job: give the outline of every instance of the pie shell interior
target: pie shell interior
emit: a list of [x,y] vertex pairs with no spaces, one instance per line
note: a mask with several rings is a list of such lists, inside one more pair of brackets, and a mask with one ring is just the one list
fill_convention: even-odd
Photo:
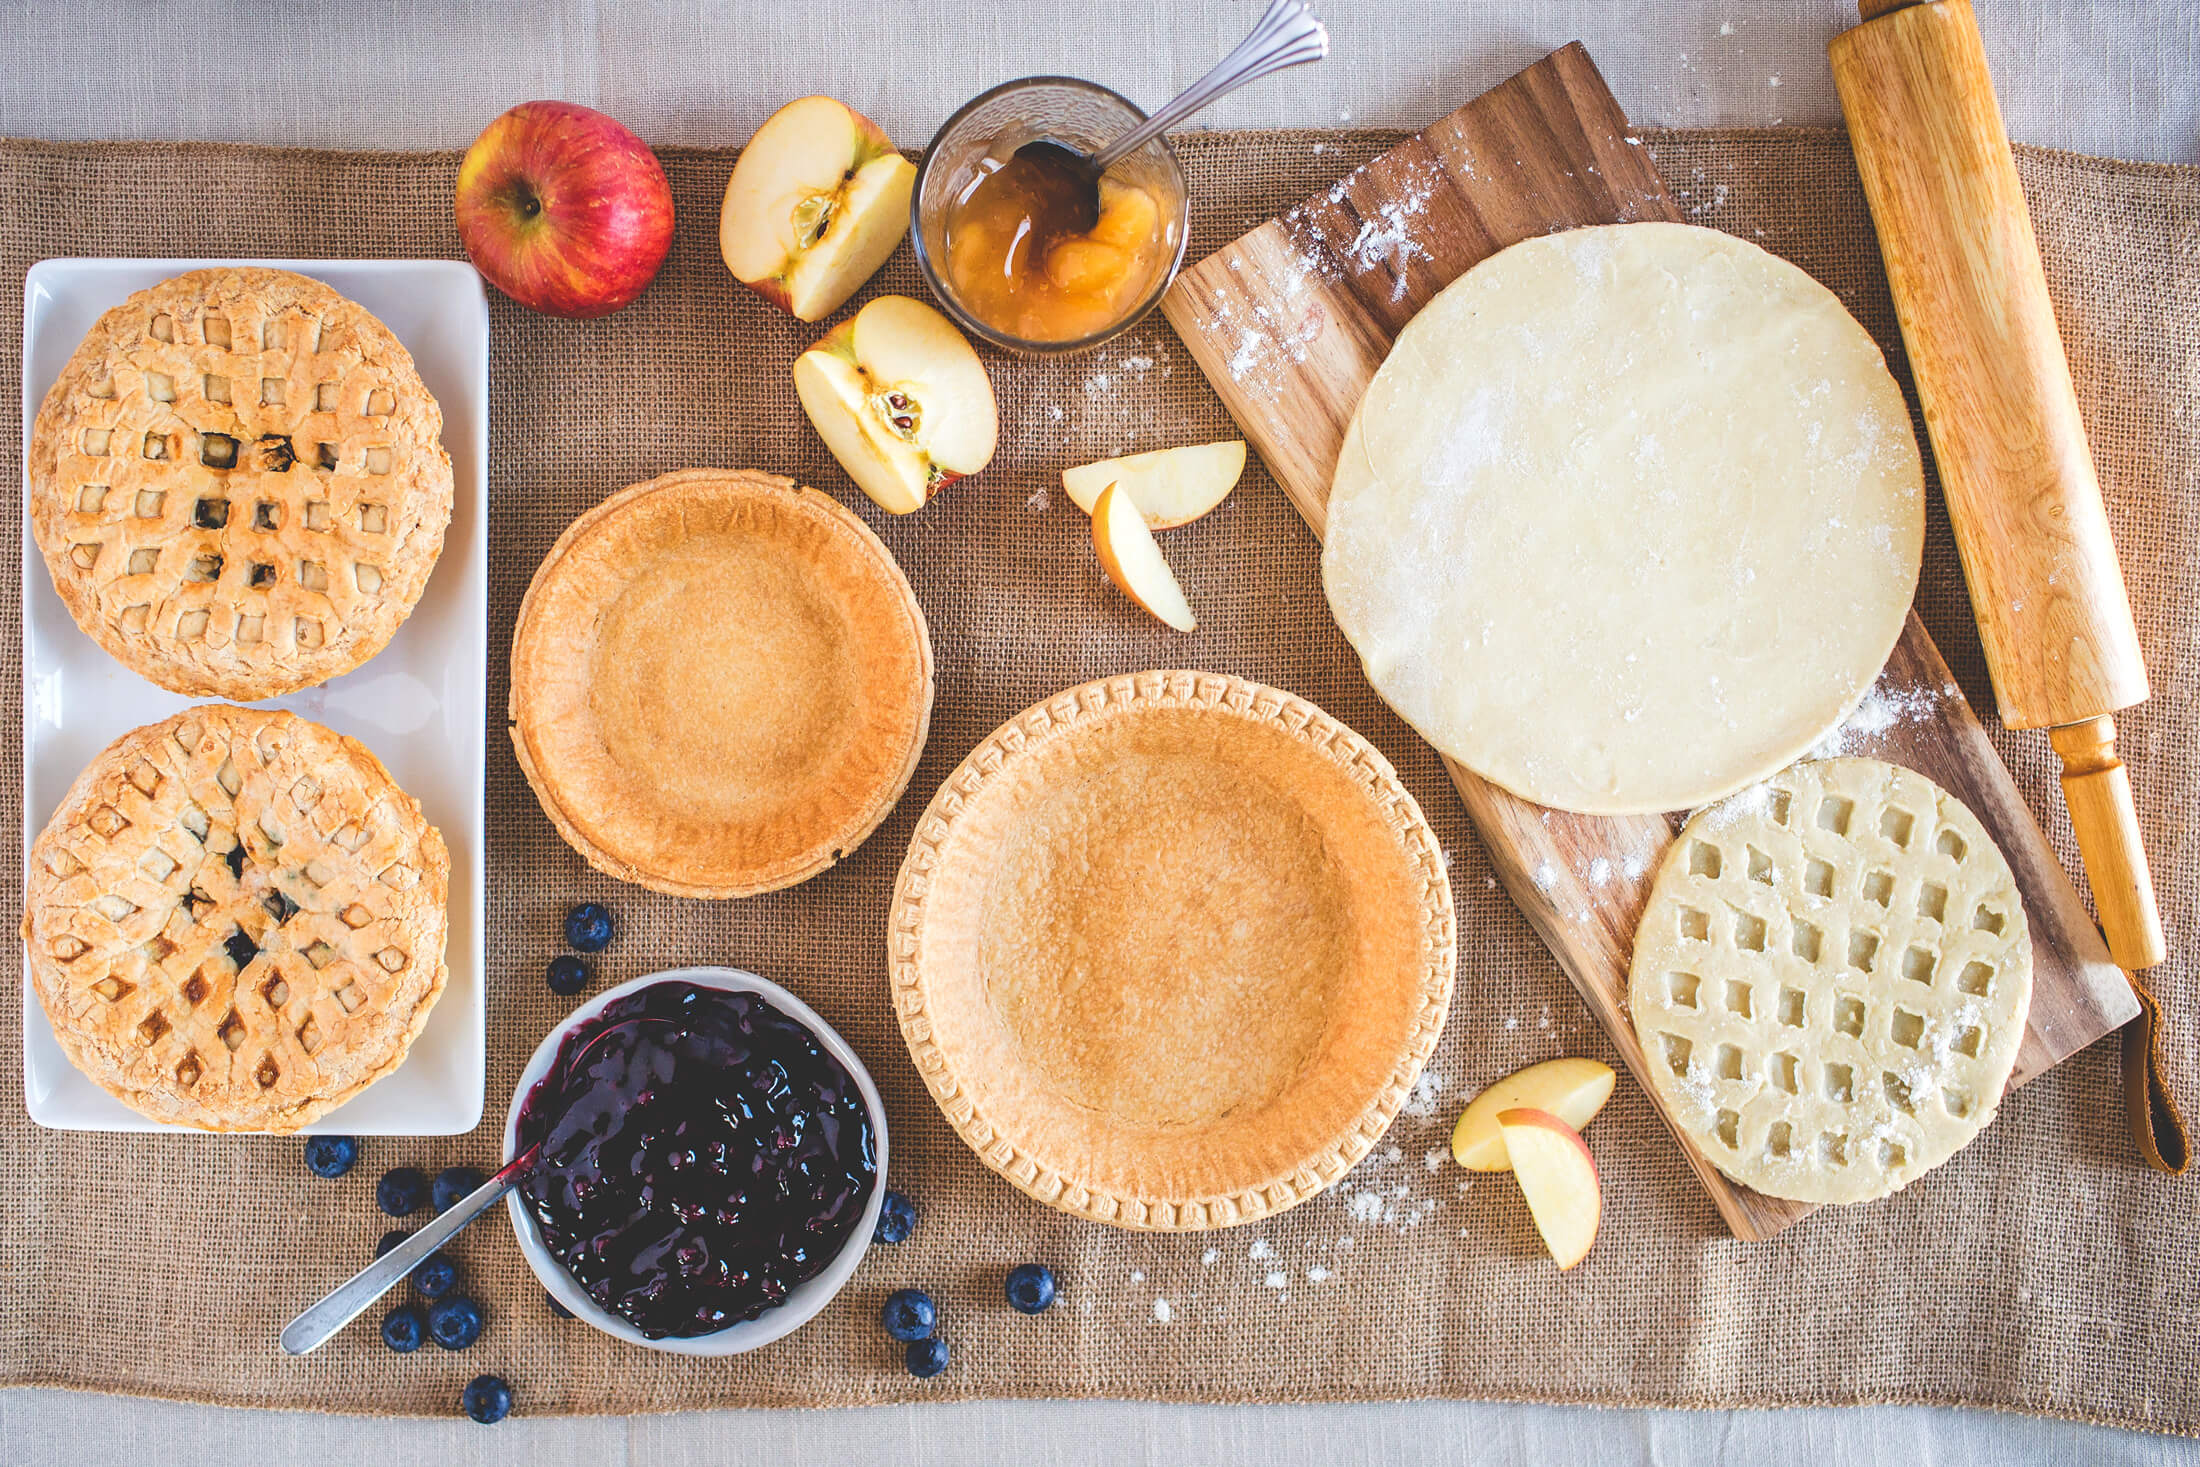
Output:
[[620,491],[569,525],[539,569],[520,610],[512,651],[511,735],[520,764],[560,835],[601,872],[663,892],[692,897],[738,897],[785,887],[815,876],[861,844],[905,790],[925,743],[933,692],[933,662],[924,615],[889,551],[859,518],[826,494],[756,470],[684,469]]
[[1367,1152],[1394,1117],[1439,1037],[1453,987],[1455,916],[1441,851],[1420,810],[1379,751],[1304,699],[1230,675],[1157,670],[1098,681],[1060,693],[1011,720],[978,746],[941,788],[920,821],[898,882],[889,927],[891,982],[898,1018],[917,1067],[952,1125],[986,1163],[1028,1194],[1062,1210],[1125,1228],[1184,1230],[1228,1226],[1283,1211],[1334,1183]]

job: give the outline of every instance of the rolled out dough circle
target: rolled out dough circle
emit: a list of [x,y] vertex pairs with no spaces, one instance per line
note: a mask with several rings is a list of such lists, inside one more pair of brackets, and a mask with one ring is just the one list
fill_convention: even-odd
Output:
[[1328,602],[1379,695],[1444,753],[1511,792],[1541,804],[1599,815],[1664,811],[1710,802],[1781,769],[1841,723],[1876,678],[1901,631],[1916,587],[1923,535],[1922,467],[1904,401],[1875,344],[1832,294],[1797,267],[1713,229],[1648,223],[1581,229],[1515,244],[1467,272],[1410,321],[1367,390],[1346,435],[1329,500],[1323,567]]

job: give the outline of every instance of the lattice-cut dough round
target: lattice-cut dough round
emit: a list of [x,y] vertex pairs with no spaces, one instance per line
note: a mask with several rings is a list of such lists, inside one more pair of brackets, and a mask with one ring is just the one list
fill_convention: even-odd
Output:
[[439,832],[364,745],[288,712],[205,705],[123,735],[98,756],[76,781],[29,852],[23,927],[32,984],[65,1054],[92,1079],[148,1118],[215,1131],[290,1131],[306,1125],[399,1066],[444,988],[449,856]]
[[1874,343],[1829,291],[1795,266],[1718,231],[1660,222],[1574,230],[1513,245],[1464,274],[1410,321],[1365,393],[1343,443],[1328,504],[1322,572],[1330,606],[1377,692],[1439,749],[1510,792],[1544,805],[1603,815],[1684,809],[1719,798],[1783,767],[1840,724],[1877,677],[1903,626],[1919,573],[1923,528],[1922,465],[1903,398]]
[[2031,947],[2025,914],[2009,866],[1973,813],[1920,773],[1872,759],[1802,763],[1691,818],[1662,863],[1636,937],[1628,1008],[1652,1078],[1669,1115],[1728,1177],[1769,1195],[1817,1203],[1865,1201],[1895,1191],[1965,1146],[1993,1117],[2023,1037],[2031,993]]
[[381,650],[413,609],[439,556],[454,501],[452,463],[440,443],[442,415],[405,348],[381,321],[321,282],[287,271],[248,267],[192,271],[137,293],[98,320],[50,389],[34,424],[29,461],[29,519],[58,594],[84,632],[137,673],[176,693],[252,701],[298,690],[351,670]]

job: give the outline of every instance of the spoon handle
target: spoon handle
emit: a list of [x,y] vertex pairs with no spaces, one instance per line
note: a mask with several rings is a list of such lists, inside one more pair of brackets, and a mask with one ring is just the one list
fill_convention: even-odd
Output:
[[1197,82],[1138,126],[1107,145],[1094,156],[1093,165],[1096,176],[1158,134],[1184,121],[1233,89],[1281,69],[1321,59],[1329,52],[1326,26],[1313,14],[1311,0],[1275,0],[1245,39]]
[[299,1356],[318,1348],[409,1274],[426,1257],[491,1206],[521,1179],[536,1158],[537,1148],[531,1147],[513,1159],[482,1185],[397,1246],[376,1259],[290,1321],[280,1334],[280,1345],[288,1355]]

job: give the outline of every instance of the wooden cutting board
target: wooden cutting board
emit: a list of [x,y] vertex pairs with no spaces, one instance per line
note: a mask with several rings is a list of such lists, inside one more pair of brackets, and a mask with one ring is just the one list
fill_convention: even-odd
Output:
[[[1684,218],[1586,52],[1577,42],[1560,50],[1181,274],[1162,310],[1315,534],[1322,533],[1332,471],[1349,419],[1397,333],[1430,298],[1471,266],[1513,242],[1575,226]],[[1841,738],[1841,750],[1917,768],[1954,793],[1979,816],[2007,856],[2025,900],[2035,951],[2035,996],[2012,1084],[2020,1084],[2127,1022],[2139,1010],[2125,973],[2113,965],[2083,903],[1914,612],[1880,682]],[[1447,761],[1450,773],[1506,887],[1604,1026],[1654,1105],[1658,1102],[1624,1006],[1633,933],[1676,817],[1585,817],[1533,806]],[[1682,1150],[1736,1237],[1763,1240],[1813,1209],[1730,1183],[1675,1129]]]

